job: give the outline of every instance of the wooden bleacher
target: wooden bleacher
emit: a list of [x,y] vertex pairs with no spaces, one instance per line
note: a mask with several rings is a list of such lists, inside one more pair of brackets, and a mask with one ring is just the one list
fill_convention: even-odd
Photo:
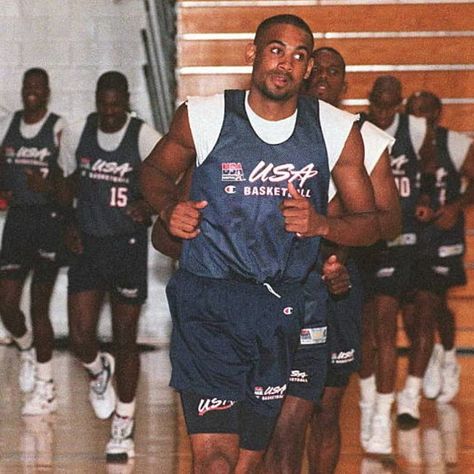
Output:
[[[403,82],[405,97],[420,89],[431,90],[442,98],[444,105],[442,124],[452,129],[474,134],[474,2],[461,0],[446,1],[430,0],[405,2],[384,0],[361,1],[341,0],[295,0],[291,2],[276,0],[258,0],[253,2],[245,0],[177,0],[178,24],[178,62],[177,66],[178,98],[179,103],[190,95],[210,95],[228,88],[245,88],[249,81],[250,67],[244,63],[244,45],[251,41],[257,26],[266,17],[282,13],[291,13],[303,17],[313,29],[317,46],[330,45],[339,50],[346,59],[349,88],[343,105],[350,111],[360,111],[366,109],[368,92],[376,77],[382,74],[393,74]],[[474,298],[474,209],[467,212],[467,247],[466,264],[469,282],[465,287],[453,290],[450,294],[449,304],[457,316],[459,330],[458,342],[460,347],[474,347],[474,321],[469,317]],[[402,333],[400,343],[405,343]]]

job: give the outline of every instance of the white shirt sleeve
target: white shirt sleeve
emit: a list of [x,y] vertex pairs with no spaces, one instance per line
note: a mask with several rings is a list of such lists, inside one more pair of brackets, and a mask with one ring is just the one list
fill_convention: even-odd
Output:
[[468,153],[470,147],[473,141],[470,137],[462,133],[456,132],[449,130],[447,137],[447,145],[449,154],[454,165],[457,171],[459,172],[463,165]]
[[[330,173],[332,171],[337,162],[345,144],[354,122],[358,120],[358,116],[341,110],[321,100],[319,101],[320,109],[320,122],[328,156],[328,162]],[[328,202],[333,198],[337,191],[335,185],[331,176],[330,177],[328,192]]]
[[395,142],[394,138],[373,124],[367,121],[362,124],[361,133],[364,144],[364,164],[368,174],[370,175],[373,171],[381,156],[386,149],[390,150]]
[[145,160],[153,149],[157,143],[162,137],[160,133],[146,123],[143,123],[140,129],[138,141],[139,151],[141,161]]
[[206,97],[188,97],[187,104],[188,118],[196,152],[196,165],[198,166],[203,163],[216,144],[223,125],[225,106],[223,93]]
[[60,145],[61,137],[63,130],[67,127],[67,123],[64,118],[60,117],[59,118],[56,122],[54,129],[55,144],[58,146]]
[[72,175],[75,171],[77,167],[76,156],[76,152],[80,139],[81,135],[86,123],[85,119],[80,121],[75,122],[66,127],[62,132],[60,151],[58,159],[58,165],[62,170],[65,177]]
[[409,115],[409,131],[412,144],[415,152],[419,159],[419,152],[423,144],[427,131],[427,123],[425,118],[420,117],[416,117],[412,115]]

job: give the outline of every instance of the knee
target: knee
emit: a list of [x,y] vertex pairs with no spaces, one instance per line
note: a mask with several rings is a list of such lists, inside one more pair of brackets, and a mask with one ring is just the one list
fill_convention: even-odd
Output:
[[197,473],[216,474],[229,474],[234,472],[237,464],[237,459],[236,459],[223,450],[216,449],[209,452],[200,454],[198,453],[194,453],[194,463]]

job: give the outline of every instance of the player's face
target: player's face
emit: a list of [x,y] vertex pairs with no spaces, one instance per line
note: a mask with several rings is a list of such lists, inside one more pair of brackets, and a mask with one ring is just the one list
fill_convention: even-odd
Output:
[[107,89],[98,92],[96,96],[96,105],[99,118],[99,127],[103,132],[112,133],[121,129],[125,123],[127,118],[128,104],[128,94],[112,89]]
[[411,100],[411,107],[409,113],[418,117],[426,118],[428,124],[432,125],[436,124],[438,120],[440,115],[440,111],[434,102],[427,97],[420,96]]
[[377,100],[371,101],[369,105],[369,118],[375,125],[384,130],[391,126],[394,120],[394,119],[400,108],[400,102],[398,96],[389,92],[384,92],[378,96]]
[[314,57],[314,64],[307,86],[306,92],[310,95],[336,106],[346,89],[344,66],[337,55],[330,51],[321,50]]
[[50,91],[45,77],[41,74],[31,74],[24,78],[21,92],[22,96],[22,99],[25,111],[33,112],[37,110],[41,110],[46,109],[49,98]]
[[263,96],[274,101],[284,101],[298,94],[303,81],[310,75],[312,63],[310,56],[312,46],[311,39],[306,32],[293,25],[280,24],[271,26],[260,39],[257,45],[253,45],[247,53],[247,59],[253,63],[252,84]]

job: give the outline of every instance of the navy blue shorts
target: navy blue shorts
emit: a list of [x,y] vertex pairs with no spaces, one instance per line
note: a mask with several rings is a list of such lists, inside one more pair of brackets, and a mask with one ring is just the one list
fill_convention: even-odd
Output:
[[273,290],[281,296],[276,296],[264,285],[246,282],[204,278],[180,269],[172,277],[167,287],[167,295],[173,323],[170,350],[172,373],[170,385],[181,391],[198,393],[210,398],[232,401],[248,401],[254,410],[266,416],[275,416],[279,411],[286,392],[293,354],[296,349],[304,311],[302,284],[273,286]]
[[2,237],[2,246],[0,254],[0,278],[5,279],[24,280],[30,270],[34,270],[34,279],[38,282],[54,282],[60,266],[64,263],[64,224],[62,218],[51,206],[26,206],[24,207],[12,207],[8,211]]
[[374,253],[368,256],[369,263],[359,265],[359,260],[357,261],[359,270],[362,277],[364,288],[364,298],[366,299],[378,294],[391,296],[395,298],[399,298],[405,293],[411,290],[413,286],[413,281],[416,264],[416,246],[412,245],[398,246],[380,250],[374,249]]
[[347,294],[339,296],[330,296],[328,300],[328,330],[330,357],[330,362],[328,370],[328,380],[337,379],[341,376],[349,375],[359,369],[361,357],[361,324],[363,297],[362,281],[354,261],[350,259],[346,264],[350,277],[352,287]]
[[294,357],[288,387],[288,395],[312,401],[320,400],[324,386],[328,365],[329,350],[328,337],[327,313],[328,295],[326,284],[322,281],[319,269],[310,273],[305,283],[305,312],[304,325],[300,332],[300,343]]
[[439,294],[444,294],[450,287],[461,286],[466,284],[466,277],[463,256],[442,257],[418,258],[414,274],[413,285],[416,290],[424,290]]
[[70,266],[68,276],[68,294],[74,294],[84,291],[97,290],[107,291],[116,301],[127,304],[143,304],[147,297],[147,269],[148,239],[147,230],[143,229],[133,234],[97,238],[83,233],[82,238],[84,249],[83,253],[79,255]]

